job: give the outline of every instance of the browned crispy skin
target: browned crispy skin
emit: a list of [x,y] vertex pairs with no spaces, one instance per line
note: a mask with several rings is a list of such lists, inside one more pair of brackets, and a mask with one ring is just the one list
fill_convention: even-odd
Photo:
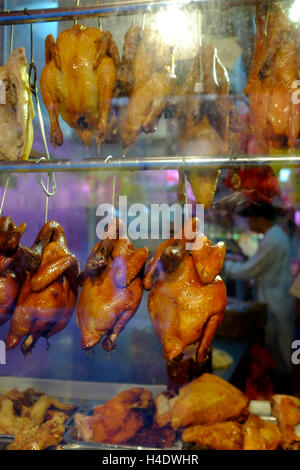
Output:
[[34,273],[27,272],[26,278],[21,290],[17,305],[13,314],[8,335],[6,341],[6,346],[8,350],[18,345],[23,338],[25,338],[21,346],[22,352],[26,354],[31,351],[40,336],[48,338],[65,328],[71,317],[76,301],[78,288],[76,279],[79,271],[79,266],[75,256],[68,249],[62,227],[57,222],[49,221],[41,229],[32,248],[33,252],[41,253],[42,259],[38,268]]
[[248,404],[248,399],[244,394],[231,384],[217,376],[206,373],[205,374],[180,388],[177,396],[170,400],[171,414],[171,422],[172,426],[175,430],[189,426],[198,425],[208,425],[218,423],[237,418],[243,413]]
[[256,42],[250,73],[245,91],[249,98],[250,106],[250,116],[254,131],[254,135],[260,151],[267,153],[282,146],[282,136],[287,139],[288,148],[295,149],[297,145],[297,139],[300,127],[300,109],[298,104],[294,104],[292,100],[294,88],[293,83],[299,78],[298,63],[298,43],[297,30],[278,3],[256,6],[256,23],[257,27]]
[[265,421],[260,417],[255,415],[251,415],[243,425],[243,433],[244,437],[243,446],[243,450],[276,450],[280,446],[282,442],[282,438],[281,433],[277,425],[271,422]]
[[7,446],[7,450],[43,450],[60,443],[65,432],[65,428],[64,423],[66,419],[66,415],[63,413],[57,413],[52,417],[40,425],[30,426],[25,426],[16,434],[12,443]]
[[[186,239],[178,239],[178,233],[174,238],[162,243],[158,248],[155,256],[148,266],[144,279],[144,287],[149,290],[148,303],[148,310],[156,333],[163,346],[164,355],[167,360],[171,360],[181,355],[184,350],[188,345],[200,342],[196,353],[198,362],[202,362],[206,359],[209,347],[215,332],[222,319],[227,300],[225,284],[218,275],[223,265],[225,254],[225,246],[223,242],[213,246],[206,237],[197,236],[194,240],[199,242],[199,248],[194,250],[186,250]],[[193,224],[193,220],[189,219],[185,224],[186,234]]]
[[109,234],[117,221],[112,221],[108,228],[103,240],[96,244],[81,275],[82,288],[76,310],[76,318],[82,334],[82,349],[88,349],[99,343],[103,337],[107,335],[102,345],[108,351],[115,349],[117,337],[138,309],[143,293],[142,281],[139,276],[148,256],[148,250],[144,247],[136,250],[131,241],[126,238],[119,238],[119,220],[116,227],[117,233],[115,238],[109,238]]
[[226,422],[207,425],[200,425],[188,427],[182,432],[182,441],[194,443],[201,447],[214,449],[217,450],[241,450],[243,443],[242,425],[236,422],[230,421],[226,421]]
[[134,26],[126,34],[124,40],[122,63],[118,71],[119,89],[119,95],[128,97],[129,101],[120,111],[119,120],[120,133],[123,146],[126,149],[133,144],[141,131],[147,132],[154,132],[158,121],[164,109],[171,90],[172,82],[171,70],[173,49],[165,45],[158,31],[153,31],[146,28],[143,32],[140,27]]
[[294,442],[300,442],[300,437],[296,434],[295,430],[295,426],[300,424],[300,399],[296,397],[285,395],[275,394],[272,398],[272,414],[277,418],[278,424],[282,434],[283,438],[284,445],[288,447]]
[[94,408],[93,415],[91,417],[78,414],[74,416],[75,425],[80,435],[87,435],[87,429],[92,441],[97,442],[116,444],[124,443],[135,436],[138,431],[144,426],[146,417],[145,413],[153,408],[153,396],[151,392],[146,389],[139,387],[134,387],[130,389],[122,391],[116,396],[104,404]]
[[120,60],[117,48],[109,31],[102,31],[98,28],[92,27],[86,27],[78,24],[60,33],[56,42],[52,35],[47,36],[45,43],[46,57],[46,65],[42,71],[40,83],[43,100],[48,111],[51,125],[50,139],[54,147],[58,146],[63,144],[63,137],[59,122],[59,114],[75,131],[87,147],[94,135],[99,145],[105,140],[107,131],[109,114],[111,106],[111,102],[116,86],[116,75]]

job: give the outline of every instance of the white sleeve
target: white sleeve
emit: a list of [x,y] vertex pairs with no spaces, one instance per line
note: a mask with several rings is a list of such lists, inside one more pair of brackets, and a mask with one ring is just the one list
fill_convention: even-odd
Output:
[[255,278],[265,271],[268,267],[273,261],[273,253],[275,248],[273,244],[265,243],[260,246],[256,254],[244,262],[239,262],[229,261],[229,260],[225,262],[225,272],[228,277],[241,280],[246,280],[251,278]]

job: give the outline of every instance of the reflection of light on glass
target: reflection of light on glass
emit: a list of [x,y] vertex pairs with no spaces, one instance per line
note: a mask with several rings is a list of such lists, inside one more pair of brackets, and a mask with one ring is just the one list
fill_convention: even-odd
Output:
[[295,211],[294,218],[295,224],[298,226],[300,226],[300,211]]
[[300,17],[300,0],[295,0],[295,1],[292,6],[289,12],[289,16],[292,21],[295,22],[299,21]]
[[178,184],[179,178],[178,171],[176,170],[167,170],[167,182],[171,184]]
[[285,183],[289,181],[290,174],[291,170],[289,169],[281,169],[279,175],[279,179],[280,181]]
[[186,48],[191,46],[194,41],[193,36],[191,33],[193,29],[193,23],[191,15],[181,9],[174,7],[170,7],[167,11],[159,12],[156,16],[156,27],[161,33],[164,42],[175,46],[179,46],[179,44],[181,48]]

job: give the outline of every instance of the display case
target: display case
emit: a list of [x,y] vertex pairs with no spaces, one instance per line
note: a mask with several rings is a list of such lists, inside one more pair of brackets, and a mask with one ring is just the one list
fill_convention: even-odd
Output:
[[[244,428],[258,436],[261,419],[272,433],[272,444],[260,441],[261,448],[298,448],[300,419],[293,424],[293,437],[285,435],[286,417],[281,422],[283,393],[289,397],[285,405],[300,413],[297,351],[299,328],[295,307],[298,297],[300,213],[299,178],[299,43],[300,2],[294,1],[223,0],[94,2],[65,0],[24,2],[0,0],[0,180],[1,184],[0,259],[0,434],[4,448],[9,441],[11,449],[52,448],[92,448],[255,449]],[[24,392],[20,399],[11,391],[33,389],[75,407],[65,415],[60,439],[38,443],[29,420],[21,423],[23,406],[35,406],[41,396]],[[125,392],[123,412],[132,418],[132,429],[124,421],[111,434],[98,430],[99,415],[118,416],[118,404],[109,401]],[[281,333],[287,368],[279,370],[276,356],[267,345]],[[204,402],[209,394],[225,392],[222,418],[213,418],[219,411]],[[14,423],[8,430],[1,421],[5,399]],[[51,410],[66,410],[49,401],[41,427],[51,420]],[[28,431],[28,441],[18,441],[22,424]],[[250,217],[265,221],[264,225],[248,226]],[[278,231],[267,245],[267,233],[275,225]],[[181,244],[197,240],[202,243],[195,248]],[[178,420],[178,406],[188,417]],[[263,242],[268,255],[258,255]],[[236,393],[236,409],[228,405]],[[198,218],[198,236],[191,224]],[[197,436],[191,427],[201,426]],[[181,230],[187,226],[191,237]],[[245,262],[239,273],[235,268]],[[215,430],[216,441],[209,438]]]

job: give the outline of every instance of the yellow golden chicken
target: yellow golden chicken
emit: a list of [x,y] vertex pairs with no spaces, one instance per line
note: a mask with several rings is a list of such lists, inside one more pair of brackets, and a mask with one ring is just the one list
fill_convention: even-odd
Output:
[[287,140],[287,147],[292,150],[296,149],[298,136],[300,128],[300,109],[299,104],[293,102],[293,95],[295,91],[294,82],[299,79],[298,62],[298,34],[297,30],[282,8],[277,2],[273,4],[260,5],[256,6],[256,23],[257,27],[255,48],[252,60],[252,64],[245,92],[249,96],[250,110],[250,117],[254,130],[254,134],[259,151],[263,153],[270,153],[274,150],[282,148],[285,144],[283,140]]
[[142,280],[138,275],[143,268],[148,256],[148,248],[142,247],[136,250],[132,242],[122,235],[123,226],[118,219],[114,219],[109,224],[102,240],[95,245],[88,259],[86,266],[80,276],[80,282],[82,287],[76,310],[76,318],[82,334],[82,349],[89,349],[99,343],[105,334],[106,337],[102,344],[103,348],[108,351],[115,349],[118,336],[135,313],[140,303],[143,293]]
[[[159,246],[147,269],[144,279],[144,289],[150,290],[148,298],[148,308],[155,332],[162,344],[165,358],[169,361],[179,357],[187,346],[199,342],[196,354],[196,359],[200,364],[206,360],[208,351],[215,332],[221,322],[227,301],[226,290],[224,283],[219,275],[225,258],[225,245],[221,242],[213,246],[207,238],[195,234],[195,225],[196,219],[188,219],[184,226],[184,230]],[[187,240],[194,240],[199,246],[192,250],[187,249]]]
[[94,27],[88,27],[78,24],[60,33],[56,42],[52,35],[47,36],[45,43],[46,65],[42,71],[40,83],[42,96],[50,117],[51,129],[50,139],[54,147],[58,146],[63,144],[63,136],[59,123],[59,115],[74,129],[87,147],[94,135],[99,146],[104,141],[106,136],[111,102],[115,89],[117,68],[119,64],[119,55],[117,47],[109,31],[103,31]]
[[259,416],[251,415],[243,425],[243,436],[244,434],[243,450],[276,450],[282,443],[282,436],[280,431],[276,424],[272,422],[265,421]]
[[22,352],[26,354],[31,351],[40,337],[48,338],[64,329],[69,321],[76,303],[78,287],[77,278],[79,271],[79,266],[75,256],[71,254],[67,246],[63,229],[57,222],[49,221],[42,227],[31,250],[42,254],[40,265],[34,272],[27,271],[26,278],[21,290],[18,301],[11,320],[9,332],[6,341],[7,350],[16,347],[25,336],[25,338],[21,346]]
[[156,124],[162,113],[166,104],[168,97],[171,91],[172,79],[172,48],[166,45],[163,41],[159,32],[148,29],[142,30],[139,26],[134,26],[125,34],[123,49],[122,63],[118,71],[118,95],[124,97],[128,97],[128,103],[121,108],[119,114],[119,123],[122,145],[126,149],[133,144],[141,131],[147,132],[154,132]]

